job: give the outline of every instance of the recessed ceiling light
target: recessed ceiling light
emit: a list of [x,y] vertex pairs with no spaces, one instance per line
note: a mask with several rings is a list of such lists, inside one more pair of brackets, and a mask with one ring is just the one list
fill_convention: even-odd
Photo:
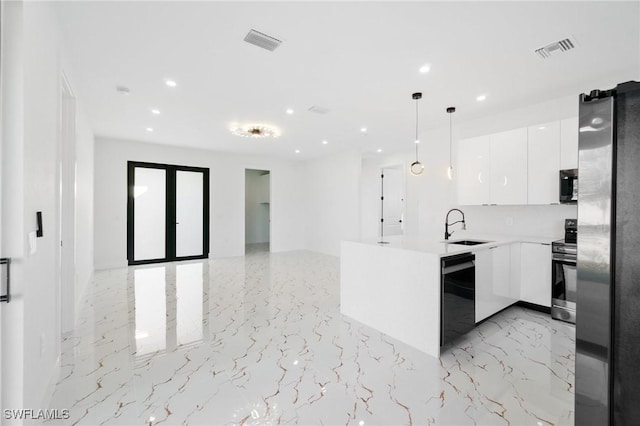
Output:
[[147,127],[146,130],[148,132],[153,132],[154,129],[150,127]]
[[151,109],[151,112],[156,115],[160,114],[160,111],[157,109]]
[[177,83],[173,80],[167,79],[166,81],[165,79],[165,84],[169,87],[176,87],[177,85]]
[[429,64],[425,64],[419,68],[419,72],[423,74],[425,74],[429,72],[430,70],[430,66]]
[[377,152],[380,153],[382,152],[382,149],[378,148],[380,149],[377,149]]
[[416,143],[414,144],[418,144],[421,142],[418,140],[413,141]]
[[476,100],[480,102],[486,100],[486,95],[483,94],[478,96],[477,95]]
[[290,115],[294,114],[294,110],[290,108],[288,108],[287,110],[286,108],[286,113]]
[[295,152],[297,154],[301,153],[300,152],[300,150],[296,149]]
[[323,140],[322,143],[322,144],[327,145],[328,143],[328,141],[327,140]]
[[546,129],[546,127],[545,126],[541,126],[537,129],[542,130]]
[[363,133],[365,133],[369,130],[365,127],[363,127],[359,130]]

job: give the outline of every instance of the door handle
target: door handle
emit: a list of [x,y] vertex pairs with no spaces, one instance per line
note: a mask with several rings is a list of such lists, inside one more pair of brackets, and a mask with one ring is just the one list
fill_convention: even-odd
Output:
[[0,259],[0,266],[2,265],[6,265],[6,274],[3,275],[6,276],[6,293],[1,295],[0,296],[0,302],[5,302],[9,303],[10,301],[10,267],[11,259],[9,258],[4,258]]

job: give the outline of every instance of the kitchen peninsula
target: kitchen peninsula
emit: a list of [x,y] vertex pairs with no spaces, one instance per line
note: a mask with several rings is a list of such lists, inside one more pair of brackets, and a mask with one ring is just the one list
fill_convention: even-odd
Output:
[[[550,242],[557,238],[517,237],[466,234],[464,238],[484,241],[484,243],[470,246],[454,244],[460,237],[446,243],[434,238],[409,238],[401,236],[386,237],[387,244],[381,244],[376,241],[343,241],[341,247],[341,313],[435,357],[440,356],[441,310],[441,258],[467,253],[475,253],[475,321],[478,322],[521,300],[545,308],[550,307]],[[523,276],[536,276],[539,288],[521,288],[521,284],[532,280],[521,280]],[[526,258],[522,256],[523,250],[527,253]],[[536,253],[536,259],[532,258],[531,253]]]

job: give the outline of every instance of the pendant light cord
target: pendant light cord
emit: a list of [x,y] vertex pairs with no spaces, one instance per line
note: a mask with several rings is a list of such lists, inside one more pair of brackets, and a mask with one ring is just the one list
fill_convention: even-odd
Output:
[[416,122],[415,139],[414,144],[415,142],[416,157],[416,161],[418,161],[418,144],[419,146],[418,139],[418,103],[419,99],[416,99]]
[[450,144],[449,149],[450,147],[449,158],[449,167],[451,170],[452,166],[452,143],[452,113],[449,113],[450,117]]

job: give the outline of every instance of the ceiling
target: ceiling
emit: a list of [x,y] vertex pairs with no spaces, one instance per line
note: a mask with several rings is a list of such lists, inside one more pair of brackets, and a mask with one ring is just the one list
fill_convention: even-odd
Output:
[[[361,149],[364,154],[412,149],[415,129],[415,102],[410,95],[416,91],[424,92],[419,104],[420,131],[448,124],[447,106],[457,106],[456,122],[491,116],[498,112],[593,89],[595,84],[614,84],[640,77],[640,2],[196,2],[169,1],[109,2],[56,2],[55,6],[72,62],[77,91],[97,136],[109,137],[287,158],[312,158],[351,148]],[[250,121],[278,125],[283,135],[276,139],[243,138],[229,134],[230,123]],[[545,60],[539,59],[533,50],[571,36],[577,41],[577,48]],[[242,41],[251,28],[284,41],[273,53]],[[329,109],[324,115],[308,111],[313,105]],[[115,86],[127,86],[130,95],[118,94]],[[421,75],[419,67],[430,63],[430,72]],[[177,86],[169,89],[164,80],[175,79]],[[482,103],[475,100],[480,93],[488,96]]]

